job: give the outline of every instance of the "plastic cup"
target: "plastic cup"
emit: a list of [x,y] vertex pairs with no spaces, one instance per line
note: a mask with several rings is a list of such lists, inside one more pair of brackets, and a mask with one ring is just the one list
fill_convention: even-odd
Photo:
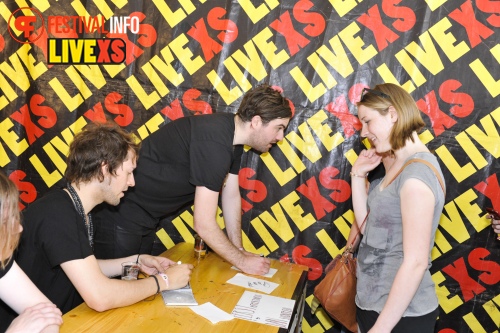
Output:
[[198,260],[202,259],[206,256],[207,250],[207,246],[205,242],[203,241],[199,235],[195,234],[194,239],[195,237],[194,252],[194,257],[198,259]]
[[121,279],[124,280],[137,280],[140,267],[138,263],[134,262],[123,262],[122,265]]

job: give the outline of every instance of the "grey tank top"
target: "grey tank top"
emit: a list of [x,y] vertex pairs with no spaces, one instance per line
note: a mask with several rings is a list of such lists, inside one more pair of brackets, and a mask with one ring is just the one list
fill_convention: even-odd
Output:
[[[385,304],[396,274],[403,260],[402,221],[400,198],[400,191],[405,181],[410,178],[416,178],[425,183],[432,191],[436,199],[433,214],[431,238],[429,240],[431,250],[434,243],[434,235],[440,220],[445,198],[438,179],[434,173],[426,164],[416,162],[408,165],[394,181],[380,192],[380,182],[370,190],[367,202],[369,213],[364,234],[359,246],[357,272],[357,288],[356,303],[361,309],[375,311],[380,313]],[[427,269],[414,297],[403,315],[412,317],[428,314],[437,308],[438,302],[433,281],[430,274],[431,260],[431,254],[429,250]],[[416,154],[407,159],[418,158],[426,160],[434,165],[441,177],[443,177],[440,167],[434,155],[425,152]]]

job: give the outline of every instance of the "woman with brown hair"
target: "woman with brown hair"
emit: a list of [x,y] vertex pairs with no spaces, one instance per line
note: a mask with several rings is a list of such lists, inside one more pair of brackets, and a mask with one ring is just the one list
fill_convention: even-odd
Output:
[[[356,298],[358,327],[360,332],[381,333],[395,332],[408,333],[432,333],[438,314],[438,301],[429,269],[431,265],[431,251],[445,199],[442,182],[443,176],[436,158],[419,138],[418,133],[425,125],[413,98],[401,87],[390,83],[378,85],[372,89],[364,89],[358,107],[358,116],[362,124],[361,136],[368,138],[372,145],[371,149],[362,151],[351,169],[351,181],[354,212],[360,227],[364,217],[368,215],[361,231],[363,236],[358,249],[357,284]],[[384,163],[385,177],[367,193],[366,186],[366,176],[380,163],[384,154],[393,155],[392,163]]]
[[[21,269],[12,258],[13,253],[18,244],[21,233],[23,229],[20,222],[20,218],[18,202],[18,190],[13,182],[4,174],[0,171],[0,299],[4,302],[20,315],[12,322],[5,333],[16,332],[24,332],[28,333],[45,332],[59,332],[59,327],[62,323],[62,316],[61,312],[46,296],[42,294]],[[4,331],[5,327],[2,327],[0,331]],[[0,323],[5,321],[2,319]]]

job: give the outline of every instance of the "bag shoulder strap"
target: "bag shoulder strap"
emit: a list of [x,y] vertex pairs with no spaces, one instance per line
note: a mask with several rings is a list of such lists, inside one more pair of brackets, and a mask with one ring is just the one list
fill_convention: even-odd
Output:
[[[361,232],[361,230],[366,222],[367,221],[368,213],[367,213],[363,222],[359,228],[358,229],[356,235],[350,244],[346,245],[346,248],[344,252],[353,253],[356,249],[359,244],[358,238]],[[353,228],[356,223],[358,222],[354,221],[353,226],[350,228]]]
[[426,165],[433,171],[439,182],[443,192],[446,196],[446,192],[443,179],[442,178],[433,164],[432,164],[426,160],[418,158],[415,158],[408,160],[399,170],[396,174],[391,180],[385,187],[386,187],[392,183],[401,173],[408,165],[417,162],[422,163]]

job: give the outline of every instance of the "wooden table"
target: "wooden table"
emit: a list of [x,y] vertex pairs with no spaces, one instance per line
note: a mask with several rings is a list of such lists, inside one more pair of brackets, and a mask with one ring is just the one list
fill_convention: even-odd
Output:
[[[279,262],[278,260],[271,260],[271,267],[278,270],[272,278],[258,277],[280,284],[270,295],[297,300],[295,304],[294,314],[287,330],[272,326],[236,319],[213,324],[208,320],[196,314],[190,309],[186,307],[166,307],[160,294],[153,301],[142,301],[129,306],[110,310],[100,313],[91,309],[84,303],[67,313],[63,317],[64,323],[61,327],[60,333],[92,332],[135,333],[145,332],[150,333],[156,332],[211,333],[255,333],[300,332],[301,321],[304,307],[305,287],[308,267],[300,265]],[[195,265],[191,278],[191,284],[196,300],[200,305],[209,302],[230,314],[246,289],[225,282],[238,272],[231,268],[232,265],[213,252],[209,252],[206,257],[199,262],[194,258],[193,244],[187,243],[179,243],[169,250],[162,254],[172,260]]]

